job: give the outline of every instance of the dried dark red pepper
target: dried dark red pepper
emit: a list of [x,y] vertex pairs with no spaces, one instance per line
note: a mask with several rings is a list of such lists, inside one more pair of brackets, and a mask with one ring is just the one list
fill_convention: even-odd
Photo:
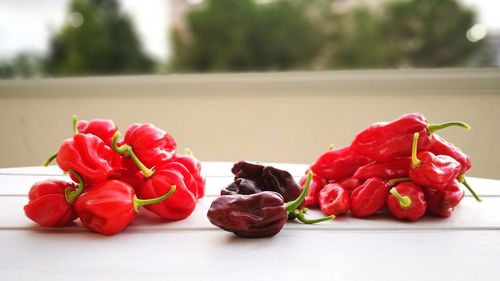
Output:
[[352,176],[358,168],[373,161],[369,158],[357,153],[348,147],[344,147],[342,148],[330,150],[324,153],[312,164],[310,168],[313,173],[321,178],[329,180],[340,180]]
[[348,192],[337,183],[331,183],[324,186],[319,193],[319,197],[318,199],[320,208],[322,212],[326,215],[338,215],[346,213],[350,208],[350,198]]
[[448,217],[452,215],[455,207],[460,203],[464,196],[464,192],[457,180],[451,182],[443,189],[439,190],[428,188],[424,189],[429,212],[442,217]]
[[387,195],[386,204],[389,211],[395,218],[402,220],[415,221],[421,218],[425,214],[427,207],[424,191],[417,185],[411,182],[403,182],[390,189],[390,194]]
[[376,177],[383,179],[388,179],[408,177],[411,164],[411,157],[405,157],[403,158],[399,158],[384,162],[379,162],[375,161],[368,164],[357,169],[353,176],[353,177],[358,179],[365,180],[369,178]]
[[310,173],[306,185],[298,198],[293,201],[285,203],[284,199],[279,193],[268,191],[247,195],[236,194],[221,196],[213,201],[208,211],[207,216],[211,223],[220,228],[242,237],[253,238],[269,237],[275,235],[280,232],[290,215],[294,216],[304,223],[315,223],[333,219],[333,216],[314,220],[309,220],[304,217],[304,213],[297,209],[302,203],[309,189],[309,185],[312,178],[312,173]]
[[419,133],[418,146],[423,148],[427,147],[429,140],[429,136],[436,131],[442,129],[452,126],[459,126],[465,129],[470,129],[470,126],[462,122],[454,121],[441,124],[429,124],[422,113],[410,113],[402,116],[394,121],[388,122],[382,122],[376,123],[357,134],[351,145],[351,149],[356,152],[377,161],[389,161],[396,158],[407,157],[411,155],[412,142],[414,133]]
[[265,191],[273,191],[281,194],[285,201],[288,202],[296,199],[301,193],[302,189],[295,181],[293,177],[289,172],[275,168],[271,166],[265,166],[260,164],[243,161],[233,164],[232,172],[235,176],[235,180],[242,179],[250,180],[251,182],[241,181],[235,185],[234,183],[225,188],[221,192],[221,194],[237,194],[240,192],[244,192],[248,194],[252,189],[258,192],[258,190]]
[[168,198],[173,194],[175,194],[176,186],[171,186],[168,192],[159,197],[146,200],[138,199],[132,187],[126,183],[115,180],[110,180],[96,184],[76,199],[74,206],[77,213],[83,225],[95,232],[105,235],[112,235],[118,233],[128,226],[135,217],[141,206],[153,206],[150,204],[157,204]]
[[422,151],[417,154],[417,144],[419,137],[419,133],[415,133],[412,148],[412,164],[409,173],[411,180],[419,185],[439,190],[445,188],[449,183],[457,178],[461,170],[461,164],[451,157],[446,155],[435,155],[431,152],[427,151]]

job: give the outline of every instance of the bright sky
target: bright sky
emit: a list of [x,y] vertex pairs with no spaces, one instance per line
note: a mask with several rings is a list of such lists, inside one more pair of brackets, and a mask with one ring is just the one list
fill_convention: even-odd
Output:
[[[22,51],[32,51],[43,54],[47,52],[49,38],[65,21],[68,0],[0,0],[0,59],[11,57]],[[131,0],[119,0],[123,8],[134,20],[135,25],[147,53],[158,59],[165,60],[169,57],[171,51],[167,41],[169,7],[168,0],[149,0],[145,1]],[[459,0],[467,5],[474,8],[478,13],[478,22],[485,24],[489,30],[500,31],[500,0]]]
[[[0,58],[8,58],[14,56],[21,51],[32,51],[43,54],[47,52],[50,35],[56,32],[66,19],[67,13],[67,6],[70,0],[0,0]],[[167,46],[167,17],[169,13],[168,0],[149,0],[145,1],[131,0],[119,0],[122,9],[133,18],[137,33],[138,32],[146,52],[158,59],[166,59],[169,54],[169,46]]]

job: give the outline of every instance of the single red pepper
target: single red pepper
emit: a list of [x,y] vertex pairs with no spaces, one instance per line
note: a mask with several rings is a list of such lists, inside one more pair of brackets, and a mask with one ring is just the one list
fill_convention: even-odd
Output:
[[415,221],[421,218],[425,214],[427,207],[424,191],[417,185],[411,182],[403,182],[390,189],[390,194],[387,195],[386,204],[389,211],[395,218],[402,220]]
[[444,189],[439,190],[428,188],[424,189],[428,207],[428,211],[436,215],[443,217],[448,217],[452,215],[455,207],[460,203],[464,196],[464,192],[460,185],[458,181],[454,180],[447,185]]
[[113,149],[120,154],[127,154],[143,174],[143,178],[136,192],[141,199],[150,199],[158,197],[167,192],[168,186],[176,185],[176,192],[168,199],[159,203],[145,206],[145,208],[163,218],[170,220],[179,220],[188,217],[195,209],[197,200],[196,195],[191,192],[186,185],[185,176],[188,170],[180,171],[180,164],[172,164],[167,162],[159,163],[160,165],[153,170],[146,167],[137,157],[132,147],[128,145],[124,145],[120,147],[116,146],[120,133],[116,132],[113,138]]
[[110,147],[106,146],[102,140],[96,136],[89,134],[76,133],[73,138],[64,140],[60,147],[56,157],[56,162],[63,171],[73,170],[83,177],[84,182],[88,185],[104,181],[106,180],[113,169],[113,163],[115,155]]
[[29,203],[23,207],[27,217],[38,224],[45,227],[52,227],[65,226],[71,224],[77,217],[72,205],[75,199],[80,195],[84,188],[83,181],[77,187],[72,183],[60,180],[51,179],[35,183],[31,188],[28,195]]
[[346,213],[350,208],[350,198],[348,192],[337,183],[332,183],[325,185],[323,189],[319,192],[319,196],[318,200],[321,211],[326,215],[338,215]]
[[368,164],[357,169],[353,176],[353,177],[358,179],[365,180],[369,178],[376,177],[383,179],[387,179],[408,177],[411,164],[411,157],[403,157],[384,162],[379,162],[375,161]]
[[358,154],[349,147],[344,147],[342,148],[330,150],[322,154],[310,168],[313,173],[321,178],[329,180],[340,180],[349,177],[351,177],[358,168],[372,162],[370,158]]
[[178,162],[185,166],[190,173],[193,177],[196,183],[197,189],[196,195],[198,199],[204,197],[205,192],[206,178],[202,174],[201,170],[202,170],[201,162],[193,156],[193,152],[189,149],[185,149],[185,154],[183,155],[175,154],[172,160],[174,162]]
[[[304,202],[304,206],[307,207],[317,207],[319,204],[318,199],[319,193],[326,183],[326,181],[315,175],[313,175],[312,179],[310,184],[309,191],[306,196]],[[299,185],[304,187],[307,180],[307,175],[306,173],[299,181]]]
[[92,134],[100,138],[107,146],[111,147],[112,142],[112,138],[114,134],[118,129],[114,122],[112,120],[94,119],[89,121],[83,120],[78,120],[77,125],[78,132],[85,134]]
[[430,138],[430,141],[427,149],[431,152],[437,155],[447,155],[451,157],[461,164],[461,169],[460,174],[463,174],[470,169],[472,165],[471,160],[469,156],[462,152],[462,150],[451,143],[447,141],[438,135],[433,133]]
[[191,173],[187,168],[186,166],[179,162],[171,161],[173,162],[166,162],[159,165],[161,166],[156,167],[155,170],[169,169],[177,172],[181,175],[184,183],[188,191],[193,194],[196,199],[198,199],[197,193],[198,191],[198,185],[194,177]]
[[[169,134],[151,124],[141,124],[137,123],[129,126],[125,134],[124,143],[132,148],[135,154],[145,166],[151,168],[156,166],[163,162],[170,160],[174,156],[176,149],[176,142]],[[125,145],[123,145],[121,149],[125,152]],[[123,156],[128,156],[126,152]]]
[[362,180],[352,177],[350,177],[340,180],[338,183],[341,187],[345,189],[346,191],[351,192],[358,187],[364,183],[364,180]]
[[387,181],[385,181],[379,178],[370,178],[364,182],[361,186],[357,187],[351,194],[350,202],[352,215],[356,217],[365,217],[371,215],[384,207],[386,200],[386,196],[390,190],[391,186],[401,181],[409,180],[407,179],[394,179]]
[[105,235],[112,235],[118,233],[128,226],[135,217],[141,206],[153,206],[150,204],[156,204],[168,198],[173,194],[175,194],[176,186],[171,186],[169,191],[165,194],[159,197],[146,200],[138,199],[132,187],[126,183],[115,180],[109,180],[95,185],[76,199],[74,206],[77,213],[83,225],[95,232]]
[[432,152],[424,151],[417,154],[417,144],[419,137],[419,133],[415,133],[412,148],[412,164],[409,173],[410,177],[416,184],[435,189],[444,189],[449,183],[457,178],[461,170],[461,164],[451,157],[446,155],[434,155]]
[[428,124],[422,113],[410,113],[402,116],[394,121],[388,122],[382,122],[376,123],[357,134],[351,145],[352,150],[360,154],[368,157],[374,160],[383,162],[402,157],[409,157],[411,153],[413,134],[418,131],[420,137],[418,141],[418,146],[423,148],[427,147],[429,140],[429,136],[436,131],[442,129],[452,126],[459,126],[467,130],[471,127],[464,122],[455,121],[439,124]]
[[[72,118],[73,133],[76,134],[80,133],[83,134],[91,134],[98,137],[103,141],[106,146],[111,147],[112,139],[113,134],[117,131],[117,127],[112,120],[105,120],[97,119],[88,121],[82,120],[79,121],[77,115],[73,115]],[[50,156],[42,165],[46,167],[57,157],[57,153]],[[113,160],[113,166],[120,166],[121,162],[121,156],[116,154]]]

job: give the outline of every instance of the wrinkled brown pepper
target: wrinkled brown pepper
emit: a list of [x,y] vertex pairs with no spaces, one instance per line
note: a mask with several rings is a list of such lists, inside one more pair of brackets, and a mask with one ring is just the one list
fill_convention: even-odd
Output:
[[273,236],[281,230],[288,219],[288,213],[281,195],[275,192],[267,191],[249,195],[239,195],[241,194],[222,196],[213,201],[207,215],[211,223],[219,227],[224,230],[231,232],[239,236],[244,237],[256,238]]
[[304,188],[296,199],[285,203],[283,196],[277,192],[269,191],[264,191],[248,195],[238,194],[232,194],[219,197],[213,201],[208,211],[207,216],[211,223],[220,228],[242,237],[257,238],[273,236],[281,230],[289,217],[296,218],[304,223],[309,224],[333,219],[335,216],[311,220],[305,218],[303,210],[298,209],[303,202],[309,189],[312,176],[312,172],[309,172]]
[[221,190],[221,195],[242,194],[253,194],[265,191],[273,191],[279,193],[283,198],[285,202],[289,202],[298,198],[302,190],[298,184],[294,181],[293,177],[289,172],[275,168],[271,166],[265,166],[260,164],[243,161],[234,164],[234,165],[231,171],[235,176],[235,181]]

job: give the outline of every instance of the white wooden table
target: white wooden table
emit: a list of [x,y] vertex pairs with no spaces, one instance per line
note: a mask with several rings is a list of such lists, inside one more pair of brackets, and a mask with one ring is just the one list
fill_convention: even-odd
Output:
[[[289,222],[279,234],[271,238],[259,239],[242,239],[211,225],[206,217],[207,209],[222,187],[231,182],[230,163],[209,162],[202,165],[207,179],[207,195],[199,203],[194,213],[183,221],[165,223],[144,212],[124,232],[108,237],[89,232],[78,223],[72,227],[50,229],[38,227],[24,216],[23,207],[27,202],[27,193],[34,182],[50,178],[67,178],[55,167],[33,167],[0,169],[0,280],[185,280],[423,280],[500,280],[500,181],[475,178],[468,179],[483,199],[484,203],[476,203],[470,195],[466,196],[452,217],[445,219],[427,217],[415,223],[400,222],[383,215],[366,219],[340,217],[335,221],[312,225]],[[277,167],[286,169],[299,178],[305,170],[306,165],[276,164]],[[321,216],[320,212],[312,211],[308,216]]]

